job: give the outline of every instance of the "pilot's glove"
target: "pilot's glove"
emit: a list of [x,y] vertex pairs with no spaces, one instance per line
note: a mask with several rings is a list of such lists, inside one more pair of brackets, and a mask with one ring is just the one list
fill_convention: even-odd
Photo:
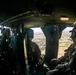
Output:
[[65,65],[63,64],[58,64],[55,69],[59,69],[60,71],[64,71],[64,69]]
[[66,64],[58,64],[56,67],[56,69],[60,69],[58,70],[63,71],[67,70],[68,66],[69,66],[68,63],[64,63]]

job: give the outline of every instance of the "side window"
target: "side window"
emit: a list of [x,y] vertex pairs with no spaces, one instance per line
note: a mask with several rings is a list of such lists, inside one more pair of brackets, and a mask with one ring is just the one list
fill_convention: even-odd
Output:
[[72,39],[70,38],[71,34],[69,31],[73,29],[73,27],[68,27],[63,30],[61,38],[59,40],[59,49],[58,54],[58,58],[64,55],[64,50],[68,48],[72,43]]
[[46,43],[46,39],[44,34],[40,27],[35,27],[37,28],[30,28],[34,30],[34,38],[31,40],[34,42],[38,45],[41,51],[41,54],[45,54],[45,51],[46,47],[45,49],[46,45],[45,47]]

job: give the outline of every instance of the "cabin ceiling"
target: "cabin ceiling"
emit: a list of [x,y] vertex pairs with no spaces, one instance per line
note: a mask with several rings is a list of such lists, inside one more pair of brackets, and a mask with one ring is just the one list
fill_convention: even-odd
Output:
[[[55,23],[62,24],[64,23],[69,24],[74,24],[74,23],[76,20],[76,5],[73,3],[76,3],[76,1],[70,0],[20,0],[22,1],[18,0],[20,1],[14,0],[9,0],[11,1],[5,0],[5,1],[3,0],[1,1],[0,2],[0,24],[3,25],[8,25],[13,24],[17,22],[23,22],[27,28],[28,25],[29,27],[32,26],[36,25],[40,26],[38,25],[49,24]],[[60,18],[62,16],[66,16],[70,19],[67,21],[61,21]],[[16,16],[17,15],[28,12],[30,11],[30,14],[23,15],[19,17],[17,17]],[[15,16],[16,17],[17,18],[10,19]],[[30,17],[27,17],[28,16]]]

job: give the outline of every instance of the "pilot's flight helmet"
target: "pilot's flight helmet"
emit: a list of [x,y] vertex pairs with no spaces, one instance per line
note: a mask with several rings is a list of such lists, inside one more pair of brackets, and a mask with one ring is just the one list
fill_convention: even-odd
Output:
[[75,27],[70,31],[71,33],[71,38],[76,38],[76,27]]
[[32,39],[33,37],[34,39],[34,31],[32,29],[28,29],[28,32],[27,33],[28,37]]

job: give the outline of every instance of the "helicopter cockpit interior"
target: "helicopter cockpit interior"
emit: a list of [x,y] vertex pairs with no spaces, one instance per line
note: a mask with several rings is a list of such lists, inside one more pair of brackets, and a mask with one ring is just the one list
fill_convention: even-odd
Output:
[[8,1],[4,1],[2,0],[0,3],[0,75],[40,75],[57,75],[55,74],[62,75],[75,75],[76,73],[76,64],[75,66],[76,60],[76,45],[74,44],[76,36],[75,27],[76,29],[76,12],[75,1],[71,0],[67,1],[59,0],[32,0],[14,1],[15,0]]

